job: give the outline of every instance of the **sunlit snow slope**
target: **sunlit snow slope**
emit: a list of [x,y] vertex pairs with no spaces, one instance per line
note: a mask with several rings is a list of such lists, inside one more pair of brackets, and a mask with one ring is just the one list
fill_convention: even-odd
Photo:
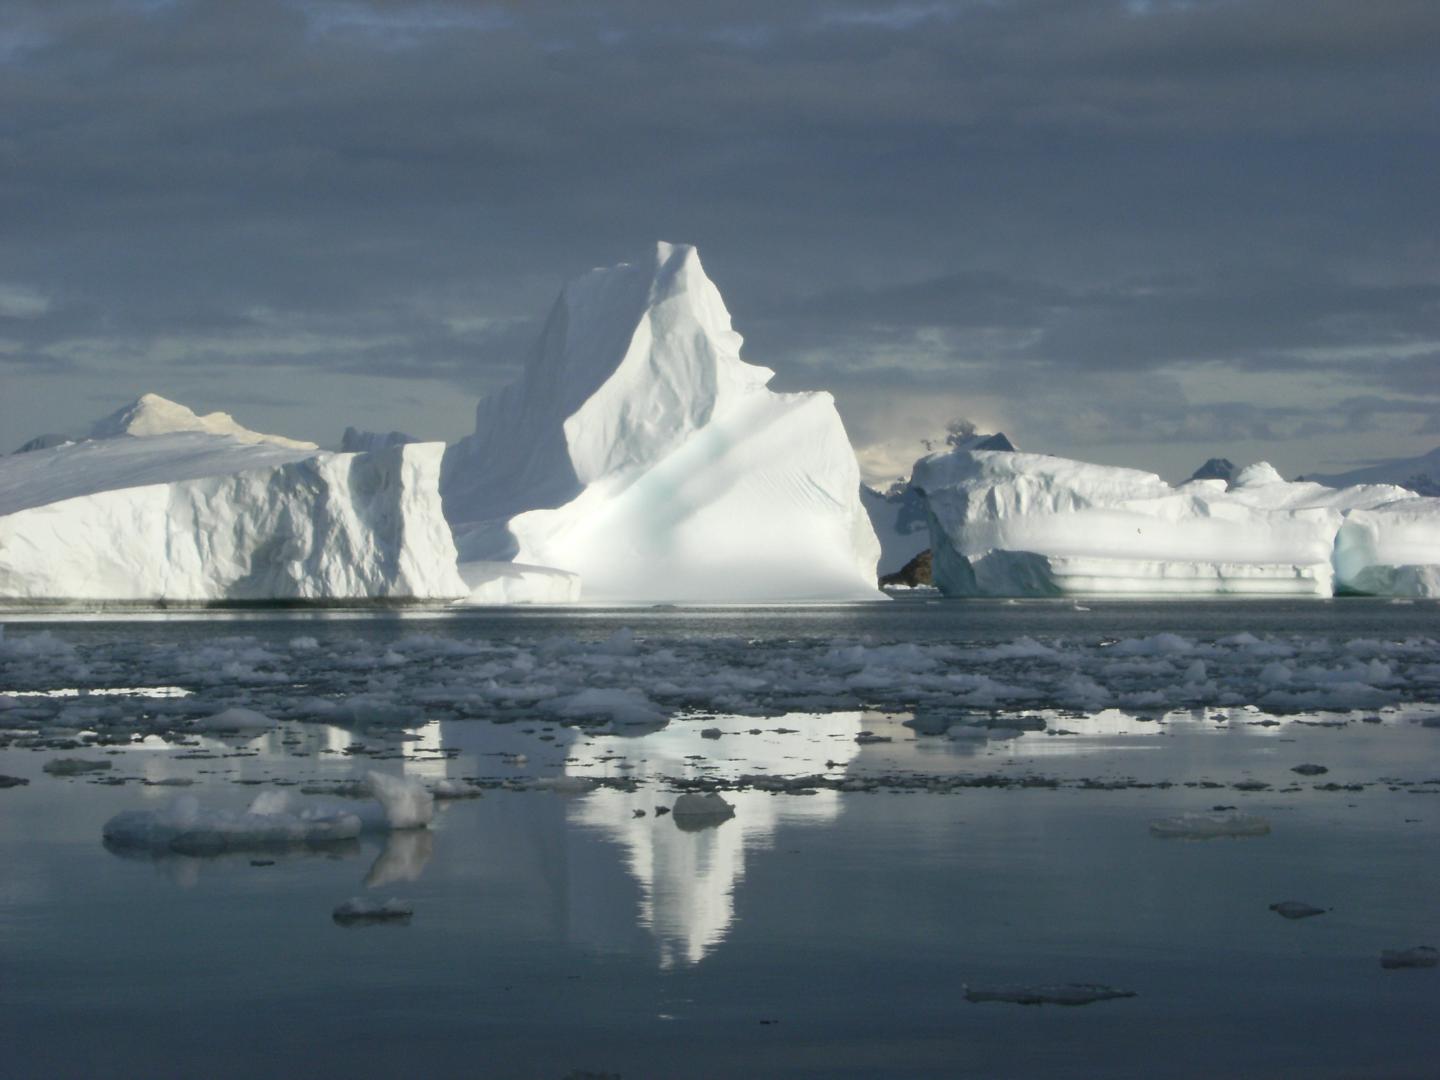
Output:
[[1391,485],[1372,485],[1335,489],[1312,483],[1288,483],[1264,462],[1241,470],[1228,490],[1223,480],[1200,480],[1173,487],[1154,474],[1035,454],[958,450],[929,456],[917,464],[912,483],[924,493],[928,506],[936,584],[956,596],[1235,594],[1328,596],[1337,591],[1419,596],[1440,596],[1440,499],[1423,498]]
[[[134,426],[97,426],[92,439],[0,459],[0,599],[186,601],[462,596],[468,591],[456,572],[454,546],[439,506],[438,482],[442,445],[401,446],[369,454],[318,453],[310,444],[255,435],[210,434],[187,423],[188,409],[149,395],[136,404],[150,420],[136,434]],[[177,418],[178,431],[165,428],[166,417]]]
[[777,394],[767,388],[773,372],[740,360],[741,339],[693,247],[661,243],[644,262],[591,271],[565,286],[521,381],[479,404],[475,434],[449,448],[441,488],[463,560],[506,560],[578,574],[583,600],[747,602],[876,598],[878,543],[858,497],[859,469],[832,399],[827,393]]

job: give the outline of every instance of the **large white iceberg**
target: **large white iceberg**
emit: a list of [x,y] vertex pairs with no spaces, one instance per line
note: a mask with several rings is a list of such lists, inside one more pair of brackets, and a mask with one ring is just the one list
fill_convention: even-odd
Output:
[[740,360],[741,339],[692,246],[661,244],[642,262],[591,271],[565,286],[521,381],[479,404],[475,433],[447,451],[442,481],[445,505],[463,561],[505,560],[577,574],[585,601],[784,601],[876,598],[878,543],[859,499],[859,468],[830,394],[780,394],[767,389],[773,372]]
[[1421,596],[1440,595],[1440,502],[1387,484],[1334,489],[1314,483],[1288,483],[1264,462],[1241,470],[1228,487],[1223,480],[1194,480],[1174,488],[1154,474],[1036,454],[961,449],[929,456],[917,464],[912,484],[926,495],[936,582],[945,593],[958,596],[1224,594],[1329,596],[1338,591]]
[[441,511],[438,484],[443,446],[415,443],[366,454],[335,454],[317,451],[313,445],[245,432],[221,413],[201,418],[175,404],[149,395],[99,425],[87,440],[0,459],[0,598],[32,600],[175,601],[460,597],[469,591],[456,571],[455,548]]

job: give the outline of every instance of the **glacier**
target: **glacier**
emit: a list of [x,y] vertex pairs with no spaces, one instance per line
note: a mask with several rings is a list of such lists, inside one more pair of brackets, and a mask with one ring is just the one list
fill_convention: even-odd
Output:
[[1152,473],[1037,454],[961,448],[930,455],[917,463],[911,484],[925,495],[937,585],[949,596],[1133,595],[1215,595],[1330,596],[1338,592],[1429,597],[1440,596],[1440,502],[1391,485],[1362,485],[1337,489],[1310,482],[1286,482],[1269,464],[1257,463],[1239,471],[1227,487],[1225,479],[1193,480],[1175,487]]
[[[767,388],[774,372],[740,359],[741,338],[692,246],[661,243],[642,261],[593,270],[565,285],[521,379],[477,407],[475,432],[446,451],[441,490],[463,564],[507,562],[574,575],[586,602],[748,602],[877,599],[878,542],[859,498],[859,465],[829,393],[782,393]],[[546,590],[565,585],[552,579],[540,583]]]
[[8,600],[186,602],[382,598],[457,598],[469,591],[457,571],[454,545],[441,511],[438,487],[443,445],[409,444],[362,455],[321,452],[313,444],[248,432],[222,413],[200,418],[183,406],[148,394],[100,423],[87,439],[0,459],[0,596]]

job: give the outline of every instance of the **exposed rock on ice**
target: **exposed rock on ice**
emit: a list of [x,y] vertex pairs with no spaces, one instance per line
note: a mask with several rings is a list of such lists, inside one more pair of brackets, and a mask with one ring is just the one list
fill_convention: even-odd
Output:
[[1217,811],[1213,812],[1189,812],[1174,817],[1152,821],[1149,828],[1153,835],[1164,838],[1205,839],[1228,837],[1249,837],[1267,835],[1271,830],[1269,821],[1262,817],[1237,811]]
[[1085,594],[1156,595],[1239,594],[1327,596],[1339,590],[1390,595],[1440,595],[1440,503],[1388,485],[1338,490],[1311,483],[1287,483],[1264,462],[1239,471],[1228,489],[1221,480],[1197,480],[1174,488],[1154,474],[1034,454],[957,449],[920,460],[912,482],[927,498],[936,585],[951,596],[1007,596]]
[[1210,458],[1191,475],[1190,481],[1211,480],[1220,480],[1229,486],[1239,471],[1238,467],[1227,458]]
[[388,924],[404,924],[410,921],[414,913],[413,906],[406,902],[393,898],[383,901],[362,897],[355,897],[337,906],[332,913],[333,921],[341,925]]
[[930,547],[930,539],[923,494],[902,480],[883,493],[864,485],[860,492],[861,501],[870,519],[881,548],[877,571],[881,579],[899,572]]
[[[456,570],[453,542],[441,512],[437,485],[443,448],[438,444],[407,445],[370,454],[342,455],[318,452],[308,444],[228,431],[215,417],[196,418],[201,428],[168,434],[164,425],[194,413],[149,396],[96,427],[110,436],[0,460],[0,598],[35,600],[189,601],[393,597],[457,598],[468,592]],[[120,437],[136,429],[145,437]]]
[[1283,901],[1269,906],[1269,910],[1273,911],[1287,920],[1297,920],[1324,914],[1327,910],[1303,902],[1295,901]]
[[773,372],[744,362],[722,299],[690,246],[662,244],[643,262],[592,271],[566,285],[522,379],[478,407],[476,432],[447,451],[442,482],[445,504],[463,560],[506,560],[578,573],[585,601],[790,601],[878,598],[874,576],[879,547],[859,499],[859,468],[829,394],[777,394],[766,388]]
[[1053,1004],[1071,1006],[1078,1006],[1100,1001],[1135,997],[1137,992],[1119,989],[1099,984],[1056,984],[1031,986],[1006,986],[986,988],[965,987],[965,999],[971,1003],[992,1002],[1002,1002],[1029,1005]]
[[1389,969],[1422,968],[1434,968],[1440,964],[1440,951],[1428,946],[1419,946],[1407,949],[1382,951],[1380,961],[1382,968]]

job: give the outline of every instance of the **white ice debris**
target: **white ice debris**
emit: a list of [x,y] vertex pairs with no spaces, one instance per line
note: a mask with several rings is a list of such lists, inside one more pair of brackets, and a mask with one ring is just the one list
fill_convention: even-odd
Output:
[[441,513],[438,484],[443,446],[417,443],[365,454],[329,454],[292,441],[226,431],[216,422],[168,429],[169,407],[193,417],[187,409],[148,396],[136,405],[137,416],[100,424],[99,430],[140,430],[144,437],[118,434],[0,460],[0,598],[36,600],[54,599],[177,601],[407,597],[457,598],[469,591],[456,571],[454,544]]
[[1053,1004],[1071,1006],[1078,1006],[1100,1001],[1136,997],[1136,992],[1098,984],[1071,984],[1021,986],[1001,986],[985,988],[965,987],[965,999],[971,1003],[1002,1002],[1026,1005]]
[[1264,462],[1241,470],[1228,487],[1223,480],[1195,480],[1174,488],[1154,474],[1035,454],[959,448],[920,460],[912,482],[927,498],[936,584],[949,595],[1009,596],[1081,594],[1158,595],[1250,594],[1328,596],[1337,591],[1419,596],[1440,595],[1440,501],[1391,486],[1363,486],[1336,490],[1312,483],[1288,483]]
[[391,829],[410,829],[426,827],[434,818],[434,797],[420,780],[371,771],[367,777],[370,791],[383,808],[386,822]]
[[1232,810],[1208,812],[1188,812],[1173,817],[1152,821],[1148,827],[1154,836],[1165,838],[1208,839],[1227,837],[1250,837],[1266,835],[1272,830],[1269,821],[1259,816]]
[[573,694],[556,697],[545,703],[545,710],[563,719],[609,721],[618,726],[650,726],[664,724],[668,715],[661,710],[641,691],[636,689],[591,687]]
[[375,923],[406,923],[412,918],[414,911],[412,904],[393,898],[383,901],[362,897],[354,897],[337,906],[332,913],[333,920],[340,925]]
[[592,271],[566,285],[521,380],[478,407],[476,432],[447,451],[442,482],[445,504],[463,560],[505,560],[577,574],[585,601],[733,601],[874,599],[879,546],[859,498],[859,468],[829,393],[778,394],[767,388],[773,372],[740,360],[740,340],[718,291],[705,275],[694,247],[662,243],[642,262]]

